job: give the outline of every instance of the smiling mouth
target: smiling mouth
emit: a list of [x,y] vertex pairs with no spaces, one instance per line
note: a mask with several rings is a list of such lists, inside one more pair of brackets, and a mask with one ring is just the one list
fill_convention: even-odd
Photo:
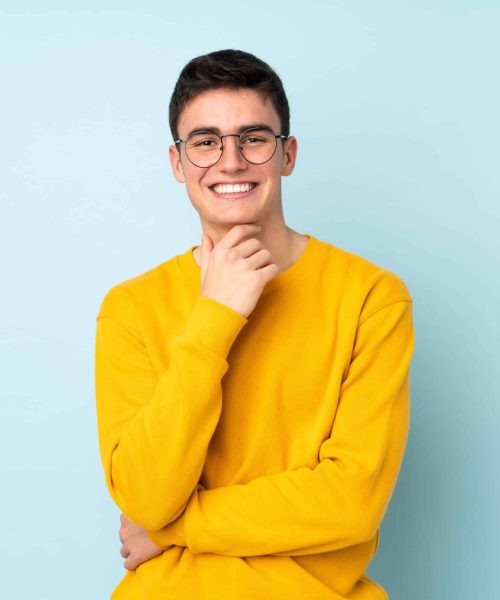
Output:
[[244,182],[246,183],[228,184],[215,184],[209,188],[218,195],[230,196],[233,195],[242,194],[250,192],[257,187],[257,184],[252,182]]

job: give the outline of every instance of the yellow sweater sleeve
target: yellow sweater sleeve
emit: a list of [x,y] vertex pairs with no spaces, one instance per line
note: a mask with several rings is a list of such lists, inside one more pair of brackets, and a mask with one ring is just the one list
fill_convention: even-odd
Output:
[[118,284],[109,290],[102,303],[97,319],[95,354],[95,390],[100,453],[107,487],[114,501],[129,519],[147,529],[158,529],[168,524],[182,512],[201,475],[209,442],[217,425],[222,408],[221,380],[228,368],[227,356],[230,348],[247,319],[224,304],[203,296],[197,297],[182,333],[170,342],[168,368],[158,375],[153,368],[128,293]]
[[414,345],[414,334],[411,299],[383,306],[359,324],[348,373],[342,384],[338,405],[330,437],[322,443],[319,452],[319,464],[314,468],[304,467],[254,479],[248,483],[204,490],[197,486],[180,518],[161,530],[148,532],[150,537],[158,546],[165,548],[173,544],[187,546],[192,553],[208,552],[232,556],[273,555],[304,555],[331,551],[368,541],[374,537],[383,519],[395,486],[405,450],[409,426],[410,403],[409,372]]

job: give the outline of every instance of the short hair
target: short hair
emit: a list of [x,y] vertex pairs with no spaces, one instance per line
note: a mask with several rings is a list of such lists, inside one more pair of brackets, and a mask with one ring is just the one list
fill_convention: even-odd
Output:
[[178,121],[181,113],[187,104],[198,95],[207,90],[226,88],[230,89],[249,88],[261,93],[263,98],[271,100],[279,116],[281,123],[281,134],[288,136],[290,129],[290,113],[288,101],[280,77],[267,63],[250,53],[239,50],[225,49],[199,56],[191,60],[185,65],[180,74],[171,97],[169,107],[169,125],[174,140],[178,140]]

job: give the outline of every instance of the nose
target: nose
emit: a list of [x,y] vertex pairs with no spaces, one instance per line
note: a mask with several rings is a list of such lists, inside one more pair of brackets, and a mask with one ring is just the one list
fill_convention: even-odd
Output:
[[226,171],[237,171],[246,168],[247,162],[242,155],[239,148],[240,138],[236,135],[226,135],[223,140],[223,148],[222,155],[217,165],[220,168]]

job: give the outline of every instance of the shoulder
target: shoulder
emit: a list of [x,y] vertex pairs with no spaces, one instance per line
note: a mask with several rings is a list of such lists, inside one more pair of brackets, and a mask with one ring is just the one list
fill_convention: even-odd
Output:
[[342,296],[357,305],[360,321],[366,319],[379,309],[396,302],[412,302],[412,296],[404,279],[397,273],[360,255],[323,240],[315,239],[322,251],[322,267],[325,278],[334,286],[342,290]]
[[118,319],[132,326],[136,323],[137,311],[146,305],[152,305],[161,297],[167,294],[179,277],[179,272],[177,266],[177,255],[169,259],[127,279],[113,283],[104,294],[100,303],[97,314],[96,319],[104,317]]

